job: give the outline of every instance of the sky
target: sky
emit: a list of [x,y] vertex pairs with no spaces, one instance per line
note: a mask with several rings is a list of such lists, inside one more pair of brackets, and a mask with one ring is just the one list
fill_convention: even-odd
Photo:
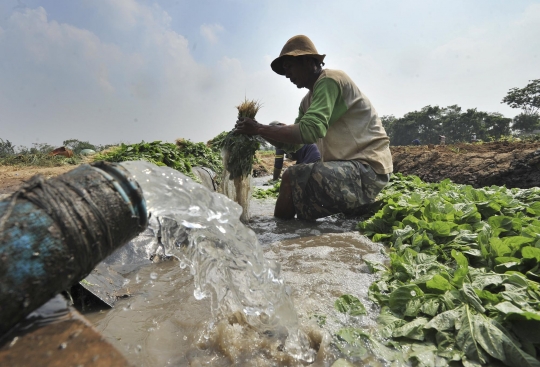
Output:
[[273,73],[270,64],[290,37],[300,34],[309,36],[321,54],[326,54],[325,68],[344,70],[372,102],[379,114],[399,117],[428,105],[457,105],[512,117],[520,112],[500,103],[510,88],[523,87],[531,80],[540,78],[540,1],[524,0],[349,0],[320,1],[316,0],[2,0],[0,4],[0,139],[27,146],[37,142],[59,145],[66,139],[77,139],[95,144],[133,143],[158,140],[173,142],[177,137],[205,142],[223,131],[232,129],[236,120],[236,106],[246,98],[259,100],[263,106],[256,118],[266,124],[276,120],[293,124],[306,89],[298,89],[284,77]]

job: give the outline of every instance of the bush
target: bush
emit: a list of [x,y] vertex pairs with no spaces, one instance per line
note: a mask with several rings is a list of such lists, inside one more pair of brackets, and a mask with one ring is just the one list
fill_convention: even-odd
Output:
[[0,139],[0,157],[4,157],[6,156],[15,154],[15,146],[8,140],[6,140]]

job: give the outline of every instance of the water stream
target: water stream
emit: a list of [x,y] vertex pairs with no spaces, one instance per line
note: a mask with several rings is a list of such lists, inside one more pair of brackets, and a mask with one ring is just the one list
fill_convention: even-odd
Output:
[[[333,334],[344,325],[366,328],[372,327],[378,310],[367,298],[367,289],[373,278],[361,260],[365,258],[384,262],[381,246],[352,231],[355,221],[332,217],[314,222],[280,221],[271,217],[272,201],[257,202],[253,207],[251,229],[240,223],[240,207],[224,196],[212,193],[176,171],[142,162],[125,162],[125,166],[142,187],[151,217],[149,229],[134,241],[152,251],[158,249],[175,260],[148,265],[128,274],[126,284],[132,297],[120,301],[110,311],[85,315],[136,366],[284,366],[305,365],[330,366],[340,355],[332,343]],[[337,313],[333,307],[334,300],[344,293],[357,295],[369,309],[369,316],[351,317]]]

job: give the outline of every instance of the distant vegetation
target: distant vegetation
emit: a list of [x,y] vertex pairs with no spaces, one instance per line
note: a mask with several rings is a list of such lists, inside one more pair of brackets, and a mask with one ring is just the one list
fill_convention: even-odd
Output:
[[34,143],[30,148],[23,146],[16,146],[8,140],[0,139],[0,166],[34,166],[49,167],[67,165],[73,165],[80,164],[83,160],[79,153],[83,149],[92,149],[96,151],[103,150],[106,146],[94,145],[74,139],[67,140],[63,142],[64,146],[76,153],[72,157],[68,158],[61,156],[53,156],[48,154],[56,148],[56,147],[46,143]]
[[391,145],[410,145],[414,139],[419,139],[422,144],[437,144],[439,135],[445,135],[446,143],[461,142],[471,142],[473,135],[478,139],[483,141],[498,140],[504,137],[531,134],[540,128],[540,79],[533,80],[524,88],[512,88],[502,102],[513,108],[520,108],[522,112],[513,119],[505,117],[501,113],[496,113],[479,111],[475,108],[464,111],[460,106],[452,105],[447,107],[427,106],[418,111],[409,112],[399,119],[391,115],[381,117],[382,122],[391,140]]

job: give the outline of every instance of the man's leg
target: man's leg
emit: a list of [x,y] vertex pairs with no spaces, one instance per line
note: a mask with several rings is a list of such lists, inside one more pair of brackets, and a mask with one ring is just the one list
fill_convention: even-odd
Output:
[[274,216],[281,219],[293,219],[296,213],[293,200],[292,189],[292,185],[289,170],[285,170],[282,176],[279,195],[277,199],[275,207]]

